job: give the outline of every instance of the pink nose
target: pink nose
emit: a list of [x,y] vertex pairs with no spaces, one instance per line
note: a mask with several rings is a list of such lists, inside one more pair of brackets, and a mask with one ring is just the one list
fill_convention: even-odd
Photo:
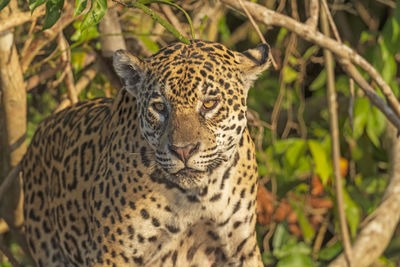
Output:
[[171,152],[173,154],[179,158],[182,162],[186,163],[189,158],[198,150],[200,142],[196,144],[189,144],[185,146],[181,147],[180,147],[173,145],[169,145],[169,149]]

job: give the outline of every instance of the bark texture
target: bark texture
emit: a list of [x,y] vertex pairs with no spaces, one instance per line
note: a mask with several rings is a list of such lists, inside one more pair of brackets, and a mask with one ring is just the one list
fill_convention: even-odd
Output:
[[[362,267],[372,265],[380,255],[384,252],[392,237],[400,218],[400,138],[396,136],[396,131],[393,126],[389,125],[392,142],[391,161],[392,162],[391,179],[386,189],[382,202],[378,208],[371,216],[370,215],[364,223],[361,230],[352,246],[352,260],[355,265],[353,266]],[[329,267],[343,267],[347,266],[343,253],[331,263]]]
[[[14,42],[13,32],[10,30],[6,30],[0,33],[0,80],[2,112],[3,119],[2,119],[5,138],[1,138],[7,142],[1,145],[9,154],[8,161],[9,171],[17,166],[25,153],[26,149],[26,142],[25,138],[26,128],[26,96],[25,85],[17,51]],[[1,204],[1,211],[2,217],[6,220],[10,227],[18,227],[23,224],[22,203],[22,194],[19,179],[14,179],[13,186],[8,189]],[[16,1],[12,1],[9,5],[0,12],[0,25],[12,15],[12,10],[17,10]]]

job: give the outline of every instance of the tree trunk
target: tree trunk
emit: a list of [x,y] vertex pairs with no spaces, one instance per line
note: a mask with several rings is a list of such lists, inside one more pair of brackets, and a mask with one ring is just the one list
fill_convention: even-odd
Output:
[[[0,70],[1,108],[2,124],[1,127],[6,130],[1,131],[5,136],[0,141],[7,141],[1,144],[2,150],[8,151],[9,155],[8,160],[8,166],[4,173],[8,172],[18,165],[26,150],[26,135],[26,95],[25,86],[17,52],[14,42],[14,36],[12,30],[7,30],[0,33]],[[22,205],[22,196],[21,185],[17,176],[13,182],[13,186],[6,191],[7,195],[3,197],[1,214],[10,227],[17,227],[21,226],[23,222]],[[13,11],[18,9],[16,1],[11,1],[10,5],[3,9],[0,13],[0,24],[7,19],[11,15]]]
[[107,12],[99,24],[99,31],[102,37],[100,39],[101,44],[102,48],[101,53],[104,58],[105,64],[99,64],[102,66],[102,70],[107,76],[112,86],[117,90],[121,88],[121,84],[118,76],[116,75],[111,67],[105,67],[108,66],[112,66],[112,59],[114,52],[120,49],[126,50],[126,44],[124,39],[122,33],[120,22],[116,8],[110,7]]

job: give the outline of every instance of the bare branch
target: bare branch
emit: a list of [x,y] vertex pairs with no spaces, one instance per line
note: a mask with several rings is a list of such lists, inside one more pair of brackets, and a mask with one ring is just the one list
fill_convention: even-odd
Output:
[[361,18],[368,27],[369,29],[374,31],[378,29],[379,23],[379,21],[371,14],[370,13],[366,7],[365,8],[361,1],[357,0],[352,0],[352,2],[354,6]]
[[[252,16],[248,11],[244,5],[242,1],[243,0],[237,0],[246,14],[257,33],[259,37],[264,44],[268,44],[267,43],[262,33],[257,24],[254,20]],[[278,67],[278,66],[271,52],[270,55],[272,64],[277,71]]]
[[170,6],[165,4],[159,4],[159,6],[166,19],[180,32],[183,33],[184,31],[182,26],[179,20],[175,15]]
[[72,6],[67,4],[63,9],[63,13],[60,18],[57,22],[53,27],[42,32],[30,45],[24,54],[21,55],[21,66],[24,73],[28,68],[34,58],[42,48],[54,39],[58,34],[60,32],[67,26],[72,22],[80,16],[73,17],[73,10]]
[[0,32],[2,32],[6,30],[11,29],[15,27],[30,21],[34,20],[39,17],[44,15],[45,11],[44,6],[36,9],[32,15],[31,12],[17,12],[11,15],[8,19],[3,21],[0,25]]
[[306,22],[309,26],[315,29],[317,29],[316,28],[318,24],[319,6],[319,0],[310,0],[310,16]]
[[375,0],[380,3],[388,6],[392,8],[395,8],[396,6],[396,2],[391,0]]
[[[347,263],[349,267],[352,267],[352,259],[351,246],[345,211],[344,205],[343,194],[342,180],[340,168],[340,149],[339,132],[337,108],[337,99],[335,87],[334,67],[332,54],[328,49],[324,49],[325,66],[327,73],[327,86],[328,92],[327,96],[329,113],[329,119],[331,136],[332,154],[333,167],[335,180],[335,187],[337,207],[341,232],[341,236]],[[321,20],[322,30],[326,36],[330,35],[327,13],[324,8],[321,11]]]
[[[312,42],[324,48],[328,49],[338,57],[358,65],[372,78],[381,89],[384,95],[393,111],[389,108],[381,98],[371,101],[375,104],[380,101],[380,105],[379,109],[387,115],[389,109],[393,115],[387,118],[400,130],[400,105],[396,97],[388,84],[384,81],[382,77],[371,64],[349,47],[323,35],[323,34],[291,18],[268,9],[258,4],[246,1],[244,4],[253,17],[257,20],[267,25],[273,25],[285,28],[295,33],[305,40]],[[237,1],[231,0],[220,0],[228,5],[237,9],[241,8]],[[373,96],[368,92],[370,97],[378,97],[378,95]],[[368,83],[361,77],[365,83]],[[364,91],[364,87],[360,86]]]
[[[98,64],[95,64],[94,66],[87,69],[82,76],[77,82],[75,86],[76,92],[78,95],[85,88],[87,87],[89,83],[93,80],[97,73],[99,68]],[[57,108],[55,112],[57,112],[71,105],[71,100],[69,99],[64,99]]]
[[[396,131],[393,127],[389,125],[388,133],[390,135],[392,151],[391,163],[392,167],[391,179],[386,189],[382,202],[363,225],[361,230],[358,234],[353,244],[352,253],[353,261],[360,267],[364,267],[371,266],[374,262],[383,252],[391,240],[400,218],[400,138],[396,137]],[[346,263],[343,255],[341,255],[331,263],[328,267],[345,267]]]
[[112,58],[114,52],[118,50],[118,49],[122,49],[126,50],[126,46],[125,41],[122,35],[122,31],[118,15],[117,8],[109,8],[106,13],[102,20],[100,21],[99,26],[99,30],[101,34],[100,40],[102,47],[101,51],[103,56],[107,58]]
[[62,32],[61,31],[58,35],[58,39],[57,40],[59,48],[62,51],[61,56],[61,60],[65,65],[65,75],[66,73],[65,79],[66,77],[65,82],[67,89],[69,98],[73,104],[78,102],[78,98],[75,87],[74,80],[71,63],[71,57],[68,43],[64,36]]
[[325,10],[325,14],[326,14],[333,33],[335,38],[338,42],[342,43],[342,41],[340,37],[339,33],[335,24],[333,18],[331,14],[327,3],[326,0],[322,0],[323,9]]
[[42,72],[36,75],[30,77],[26,82],[27,86],[26,87],[27,92],[28,92],[39,85],[41,81],[42,82],[48,80],[48,79],[57,74],[57,72],[66,67],[65,66],[64,64],[59,64],[54,68],[50,68],[46,69]]
[[358,71],[356,67],[347,60],[343,59],[339,59],[339,62],[344,70],[346,71],[349,76],[353,78],[356,83],[358,84],[365,94],[376,107],[387,117],[389,121],[393,123],[399,131],[398,127],[400,124],[400,118],[395,114],[391,108],[387,106],[383,99],[378,95],[372,87],[362,76]]

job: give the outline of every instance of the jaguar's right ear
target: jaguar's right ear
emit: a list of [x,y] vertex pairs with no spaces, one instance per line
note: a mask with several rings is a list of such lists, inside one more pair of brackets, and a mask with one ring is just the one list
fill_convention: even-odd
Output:
[[144,77],[145,69],[144,63],[142,61],[125,50],[118,50],[114,53],[113,60],[113,65],[116,72],[120,77],[126,90],[132,94],[132,95],[137,96],[138,92],[138,86]]

